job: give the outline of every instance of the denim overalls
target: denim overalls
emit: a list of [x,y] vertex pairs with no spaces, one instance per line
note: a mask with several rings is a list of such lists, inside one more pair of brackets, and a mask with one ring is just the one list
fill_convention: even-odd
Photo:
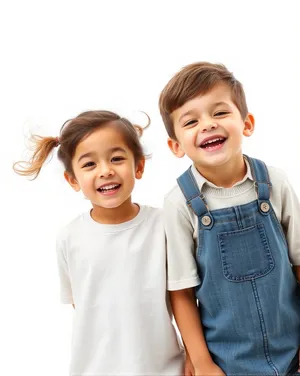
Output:
[[[245,156],[249,162],[256,187],[258,199],[247,204],[223,209],[210,211],[190,169],[178,178],[178,183],[191,210],[197,215],[199,224],[198,237],[199,244],[196,254],[196,258],[201,284],[194,289],[199,303],[199,309],[208,347],[214,360],[227,375],[284,375],[288,370],[295,372],[297,368],[297,352],[300,345],[300,304],[298,287],[289,261],[287,243],[281,226],[275,214],[269,199],[271,186],[266,166],[263,162]],[[295,369],[290,370],[292,359]]]

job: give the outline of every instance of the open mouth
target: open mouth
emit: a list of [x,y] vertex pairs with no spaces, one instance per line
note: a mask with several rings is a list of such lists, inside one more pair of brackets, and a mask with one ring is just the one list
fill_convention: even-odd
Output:
[[204,149],[216,148],[217,147],[223,144],[226,140],[226,138],[224,137],[215,137],[217,138],[212,138],[200,144],[200,147]]
[[116,191],[120,188],[121,184],[109,184],[111,185],[106,185],[101,187],[97,189],[98,192],[106,194],[104,193],[112,193]]

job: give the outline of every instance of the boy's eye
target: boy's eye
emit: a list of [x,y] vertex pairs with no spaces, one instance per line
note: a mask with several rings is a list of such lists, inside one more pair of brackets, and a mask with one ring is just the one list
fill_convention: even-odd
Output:
[[119,156],[114,157],[112,158],[112,162],[119,162],[124,160],[126,158]]
[[93,162],[89,162],[85,163],[82,167],[82,168],[91,167],[95,165],[95,163]]
[[215,112],[214,116],[223,116],[229,113],[228,111],[220,111],[216,113]]
[[184,127],[192,125],[193,125],[198,122],[197,121],[197,120],[191,120],[189,121],[182,126]]

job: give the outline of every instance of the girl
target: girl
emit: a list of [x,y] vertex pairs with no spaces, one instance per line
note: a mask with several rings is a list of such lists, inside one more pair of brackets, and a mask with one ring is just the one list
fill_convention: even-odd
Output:
[[37,177],[44,163],[54,148],[58,146],[58,157],[65,167],[64,175],[66,180],[75,191],[82,191],[92,204],[91,210],[78,216],[61,231],[57,239],[57,252],[61,289],[61,303],[73,304],[75,311],[71,357],[70,375],[82,376],[86,375],[181,375],[183,368],[183,352],[179,344],[171,319],[171,314],[166,296],[166,273],[165,238],[161,210],[132,203],[131,196],[136,179],[141,179],[144,171],[145,160],[139,138],[144,130],[140,127],[132,125],[129,121],[112,112],[104,111],[88,111],[65,123],[58,138],[35,136],[36,148],[30,162],[17,162],[13,168],[18,174]]

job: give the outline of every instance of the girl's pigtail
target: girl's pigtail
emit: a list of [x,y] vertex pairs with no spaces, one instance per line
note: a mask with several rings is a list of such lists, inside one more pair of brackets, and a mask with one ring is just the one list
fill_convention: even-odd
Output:
[[24,176],[33,176],[33,180],[37,178],[40,172],[42,167],[48,158],[53,149],[59,145],[59,141],[58,137],[45,137],[34,135],[30,138],[33,143],[33,149],[34,151],[32,156],[29,161],[19,161],[13,164],[13,170],[18,174]]
[[139,138],[141,138],[143,134],[144,131],[150,126],[151,122],[151,120],[149,116],[146,112],[142,111],[140,112],[143,112],[145,114],[148,120],[148,123],[143,127],[139,125],[133,124],[133,126],[137,133]]
[[133,124],[133,128],[134,128],[139,138],[141,138],[143,134],[144,128],[138,125]]

